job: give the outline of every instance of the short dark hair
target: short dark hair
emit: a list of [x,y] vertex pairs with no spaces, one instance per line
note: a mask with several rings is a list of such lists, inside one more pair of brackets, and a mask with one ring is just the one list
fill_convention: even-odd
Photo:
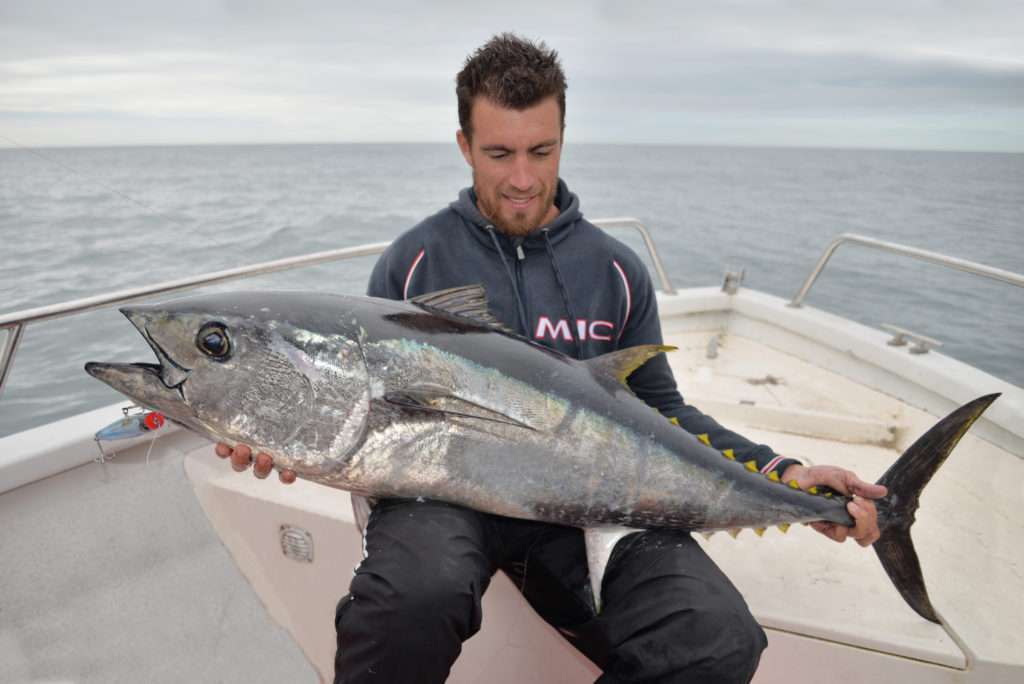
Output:
[[519,110],[530,107],[551,96],[556,96],[560,109],[561,127],[564,131],[566,78],[559,61],[557,52],[549,48],[542,42],[535,43],[511,33],[502,33],[493,37],[470,56],[456,78],[456,89],[460,127],[467,138],[472,137],[471,120],[472,103],[475,97],[483,95],[502,107]]

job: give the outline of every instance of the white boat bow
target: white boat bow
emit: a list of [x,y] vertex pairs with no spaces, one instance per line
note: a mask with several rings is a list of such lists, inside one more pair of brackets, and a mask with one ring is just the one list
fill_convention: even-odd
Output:
[[[1003,395],[973,427],[925,491],[913,533],[928,589],[944,624],[926,622],[905,605],[871,551],[830,542],[804,527],[701,541],[740,589],[770,638],[755,682],[867,681],[1018,682],[1024,679],[1024,656],[1018,645],[1024,630],[1024,523],[1016,508],[1024,491],[1024,390],[934,351],[921,354],[888,343],[893,336],[811,307],[795,307],[776,297],[730,286],[658,294],[665,341],[680,348],[669,360],[686,399],[738,432],[808,463],[836,463],[875,480],[913,440],[951,409],[983,394]],[[142,672],[171,682],[170,668],[180,675],[216,667],[248,681],[277,681],[281,670],[328,681],[333,672],[335,606],[363,552],[347,493],[301,481],[289,487],[236,474],[213,454],[211,444],[184,431],[164,428],[144,466],[148,441],[131,446],[106,465],[95,464],[92,434],[120,411],[110,406],[0,439],[0,517],[0,544],[20,568],[12,574],[6,559],[0,615],[31,616],[33,604],[44,607],[23,625],[0,620],[0,661],[13,670],[12,681],[32,680],[39,663],[67,658],[69,674],[79,667],[96,681],[126,680]],[[466,644],[450,682],[587,682],[597,677],[597,669],[536,616],[506,579],[498,575],[484,598],[484,628]],[[126,664],[102,653],[103,634],[130,632],[139,650]],[[167,620],[197,632],[184,637],[168,635]]]

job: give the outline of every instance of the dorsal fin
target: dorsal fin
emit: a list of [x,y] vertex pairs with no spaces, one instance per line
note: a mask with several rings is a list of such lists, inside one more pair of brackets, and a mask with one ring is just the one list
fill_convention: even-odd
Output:
[[484,287],[479,284],[461,286],[423,294],[410,298],[409,302],[430,313],[442,313],[468,320],[490,327],[507,332],[511,332],[490,312]]
[[620,383],[628,387],[627,378],[647,361],[660,353],[675,351],[677,347],[666,345],[640,345],[611,352],[585,361],[597,377],[612,377]]

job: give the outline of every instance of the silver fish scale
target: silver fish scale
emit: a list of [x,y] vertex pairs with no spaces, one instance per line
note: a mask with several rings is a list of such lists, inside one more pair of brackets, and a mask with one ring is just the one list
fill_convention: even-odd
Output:
[[[574,405],[550,391],[545,392],[464,358],[422,343],[389,340],[365,346],[370,375],[391,391],[414,386],[450,387],[453,396],[430,401],[430,408],[479,416],[487,420],[374,406],[369,433],[363,445],[332,484],[346,488],[360,487],[377,496],[427,496],[501,514],[578,525],[612,523],[640,526],[669,525],[695,527],[709,510],[715,516],[733,517],[745,510],[744,503],[736,503],[729,486],[700,468],[680,460],[657,443],[583,407]],[[529,425],[531,429],[492,419],[502,415]],[[691,501],[680,508],[680,499]]]
[[339,336],[324,336],[304,329],[278,324],[264,339],[264,346],[251,345],[237,376],[246,382],[238,391],[241,396],[240,409],[235,411],[227,433],[247,436],[253,445],[274,454],[278,466],[294,469],[312,477],[322,476],[339,469],[350,451],[358,446],[365,431],[369,411],[370,387],[358,342]]
[[470,360],[428,344],[407,340],[385,340],[364,346],[370,377],[379,379],[388,391],[400,391],[406,388],[421,386],[437,386],[449,391],[450,397],[440,399],[438,407],[446,402],[453,410],[487,415],[482,411],[473,408],[473,404],[495,416],[505,416],[540,431],[553,432],[569,411],[569,403],[557,396],[511,378],[499,370],[478,365]]
[[[585,527],[592,587],[597,598],[612,539],[630,527],[669,526],[703,531],[818,520],[852,524],[844,497],[815,496],[766,479],[750,463],[740,464],[666,421],[615,381],[638,358],[660,350],[652,346],[582,363],[471,320],[425,310],[416,304],[314,293],[262,292],[207,295],[155,307],[128,308],[123,311],[149,342],[161,365],[90,363],[85,370],[141,403],[207,436],[270,450],[279,466],[293,467],[302,477],[370,496],[420,496],[449,501],[493,513]],[[878,502],[882,537],[875,546],[884,568],[905,600],[926,620],[940,621],[928,599],[909,533],[921,490],[972,423],[998,395],[992,393],[960,407],[920,437],[880,479],[891,494]],[[233,352],[215,355],[200,342],[205,326],[223,326]],[[477,287],[471,297],[458,291],[440,294],[440,300],[482,297]]]
[[[112,385],[122,385],[207,435],[271,451],[277,464],[312,480],[374,496],[422,496],[445,500],[500,514],[585,526],[594,524],[671,525],[695,529],[757,525],[834,517],[843,505],[770,483],[673,426],[610,379],[612,360],[596,366],[541,349],[477,323],[436,316],[407,303],[313,294],[260,292],[195,298],[167,308],[138,310],[132,314],[178,363],[161,369],[174,379],[190,368],[184,387],[188,409],[174,410],[178,395],[147,372],[121,383],[132,369],[106,370]],[[196,351],[196,332],[212,319],[228,327],[234,353],[225,363]]]
[[343,469],[332,475],[318,480],[322,483],[378,497],[414,497],[435,491],[435,488],[452,480],[443,456],[448,451],[451,431],[444,420],[430,414],[422,414],[411,418],[402,416],[393,407],[375,401],[370,414],[366,437],[361,447],[348,458]]

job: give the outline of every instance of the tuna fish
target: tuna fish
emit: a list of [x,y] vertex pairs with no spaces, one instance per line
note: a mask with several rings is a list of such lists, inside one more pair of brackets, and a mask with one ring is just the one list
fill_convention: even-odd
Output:
[[[633,370],[670,347],[641,345],[585,361],[575,360],[506,331],[488,312],[482,287],[472,286],[430,294],[404,302],[316,293],[266,292],[214,294],[121,309],[155,351],[159,364],[88,363],[85,370],[135,401],[204,436],[231,444],[244,443],[272,454],[276,467],[293,469],[300,477],[369,497],[427,497],[501,515],[585,528],[596,606],[602,574],[615,539],[632,528],[671,527],[697,531],[735,530],[822,520],[851,526],[845,497],[830,491],[806,491],[760,474],[755,466],[715,449],[670,422],[632,394],[624,381]],[[877,502],[882,537],[873,547],[904,600],[925,619],[936,621],[909,533],[921,490],[961,437],[997,395],[989,395],[964,405],[927,432],[879,480],[890,494]]]

